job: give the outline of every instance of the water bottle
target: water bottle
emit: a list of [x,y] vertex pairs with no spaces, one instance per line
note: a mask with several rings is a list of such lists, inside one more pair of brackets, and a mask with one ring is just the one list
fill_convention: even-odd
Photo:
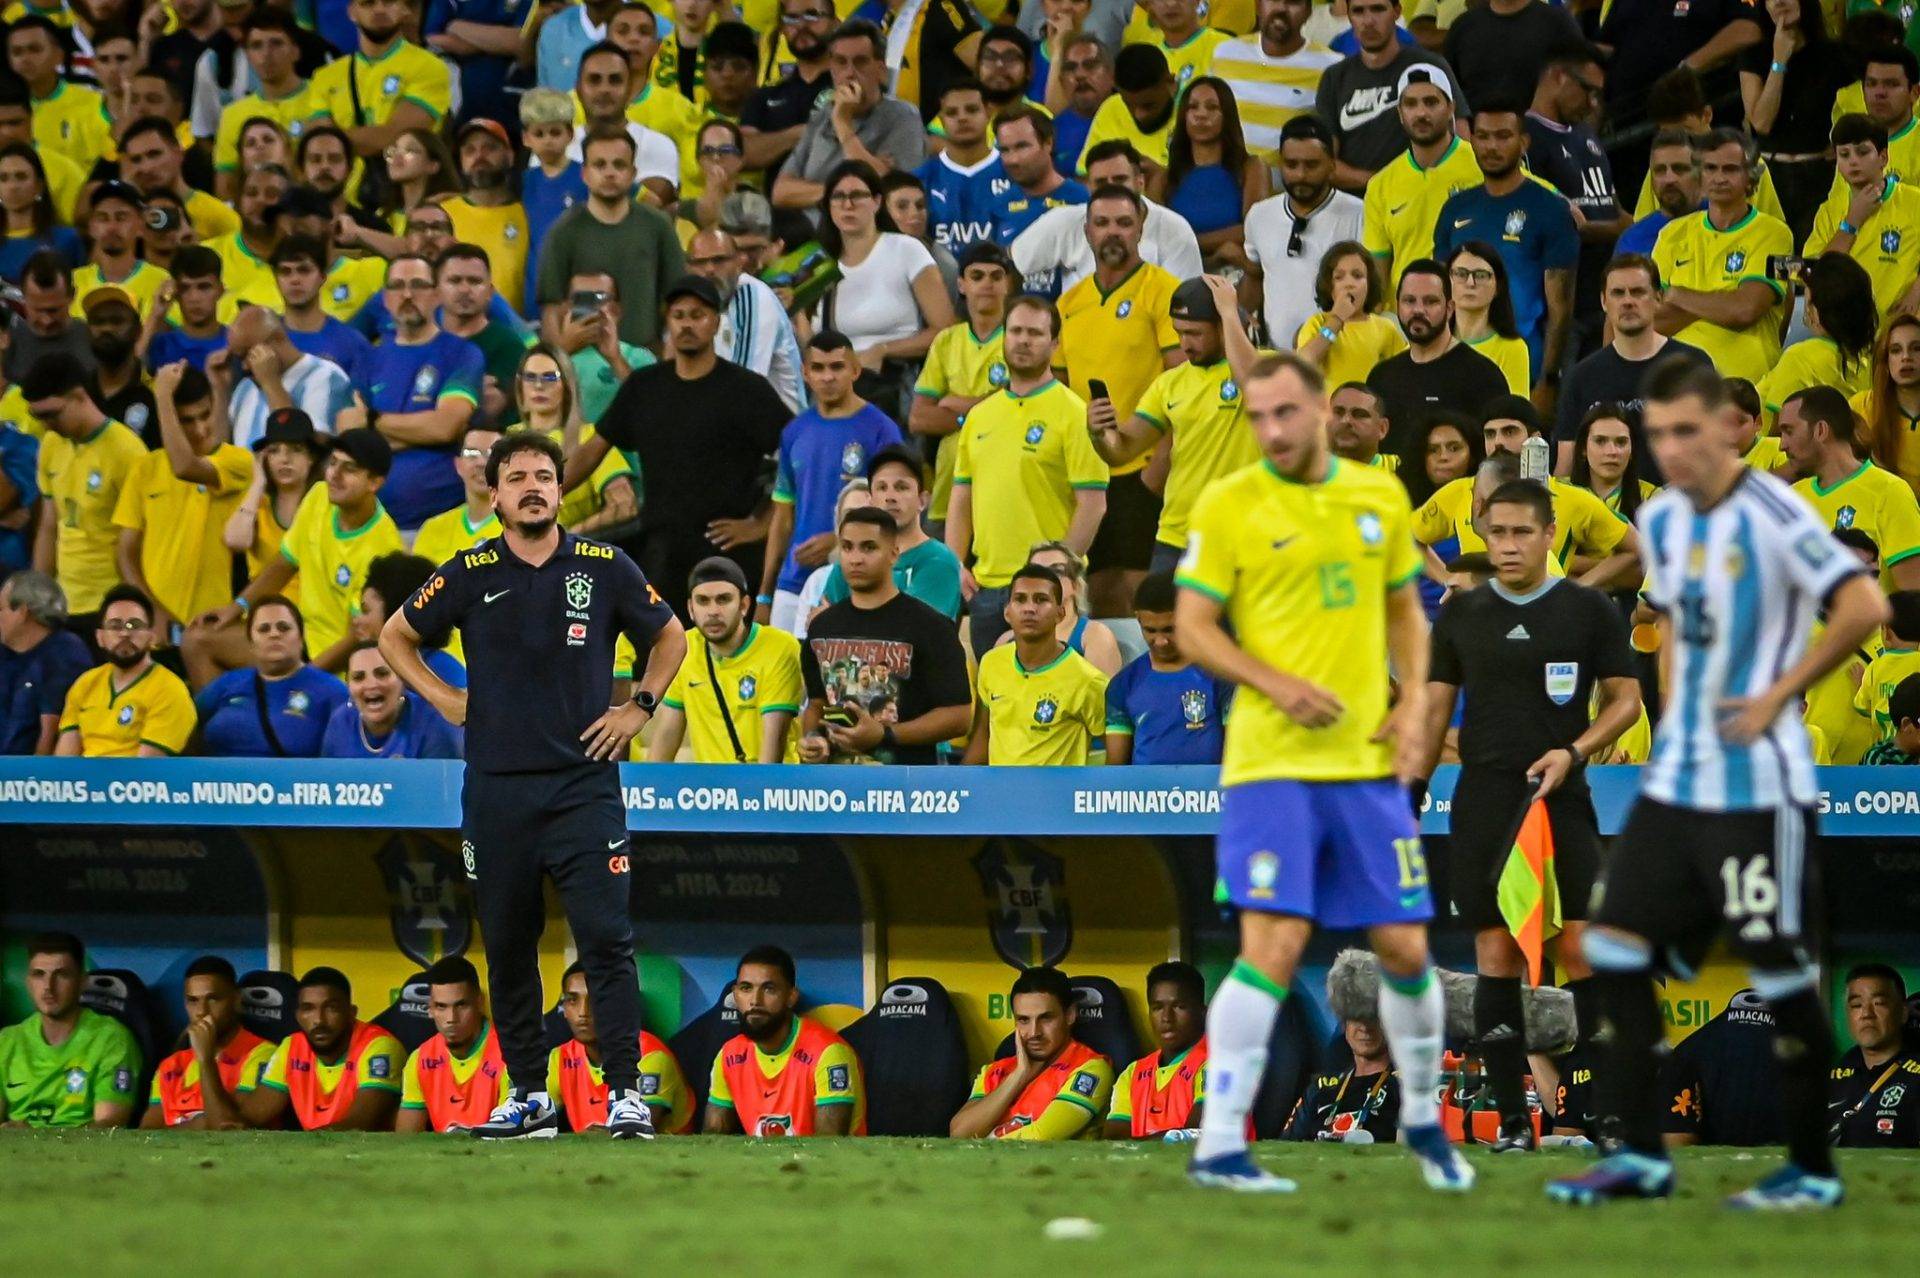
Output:
[[1543,435],[1532,435],[1522,445],[1520,459],[1520,472],[1522,478],[1546,483],[1550,474],[1550,444]]

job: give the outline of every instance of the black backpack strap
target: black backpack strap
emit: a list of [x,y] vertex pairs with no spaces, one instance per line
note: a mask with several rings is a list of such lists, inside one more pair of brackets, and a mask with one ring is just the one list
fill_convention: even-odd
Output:
[[274,728],[267,705],[267,691],[265,681],[261,674],[256,670],[253,677],[256,706],[260,726],[265,739],[275,757],[286,757],[287,753]]
[[747,758],[723,692],[718,681],[717,670],[712,651],[712,646],[710,642],[703,645],[711,692],[718,708],[734,753],[735,763],[746,763]]

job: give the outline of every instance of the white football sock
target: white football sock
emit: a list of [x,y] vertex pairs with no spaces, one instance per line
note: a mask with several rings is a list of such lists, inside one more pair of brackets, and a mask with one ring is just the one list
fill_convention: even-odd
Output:
[[1209,1006],[1206,1087],[1201,1130],[1195,1150],[1195,1159],[1208,1159],[1245,1150],[1248,1119],[1267,1063],[1271,1034],[1286,990],[1243,960],[1236,963]]
[[1436,1125],[1439,1121],[1438,1088],[1445,1015],[1443,992],[1431,965],[1418,976],[1410,979],[1397,977],[1383,970],[1379,998],[1380,1018],[1400,1084],[1400,1124],[1403,1129]]

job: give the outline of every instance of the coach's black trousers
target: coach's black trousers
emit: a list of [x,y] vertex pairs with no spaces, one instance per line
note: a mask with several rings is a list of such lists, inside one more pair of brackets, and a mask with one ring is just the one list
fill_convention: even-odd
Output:
[[463,785],[463,850],[475,890],[488,968],[491,1007],[505,1061],[516,1090],[546,1091],[548,1051],[542,1024],[544,1006],[538,963],[538,945],[545,923],[542,874],[555,882],[586,975],[605,1080],[611,1090],[635,1088],[638,1068],[639,1001],[630,910],[631,875],[624,809],[613,764],[589,764],[558,772],[488,774],[468,768]]

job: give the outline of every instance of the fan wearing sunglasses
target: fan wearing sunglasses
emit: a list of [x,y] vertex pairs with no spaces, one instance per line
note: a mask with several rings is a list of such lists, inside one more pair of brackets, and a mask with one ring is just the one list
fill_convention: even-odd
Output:
[[1310,113],[1288,121],[1281,129],[1277,163],[1284,190],[1251,206],[1244,220],[1244,251],[1249,265],[1240,288],[1240,303],[1249,310],[1259,307],[1269,341],[1290,341],[1316,310],[1316,287],[1323,256],[1338,243],[1360,240],[1364,211],[1361,199],[1332,185],[1337,157],[1336,142],[1326,123]]

